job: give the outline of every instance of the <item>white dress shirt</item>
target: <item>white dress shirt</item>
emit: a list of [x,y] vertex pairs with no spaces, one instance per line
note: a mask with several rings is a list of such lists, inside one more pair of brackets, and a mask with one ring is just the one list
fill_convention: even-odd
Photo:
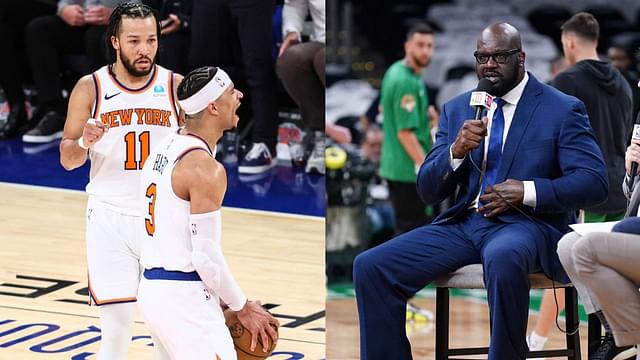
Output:
[[301,35],[306,16],[310,13],[313,23],[313,31],[310,37],[311,40],[325,43],[325,0],[285,0],[282,18],[283,22],[282,27],[283,36],[290,32],[296,32]]
[[[520,83],[501,98],[506,102],[503,106],[504,122],[504,126],[502,146],[503,148],[519,101],[522,95],[524,89],[529,79],[529,75],[525,72],[524,76]],[[524,189],[523,204],[535,208],[536,204],[536,193],[535,186],[533,181],[523,181]],[[487,117],[489,119],[487,128],[488,132],[484,144],[484,153],[482,166],[482,170],[485,171],[487,152],[489,143],[488,139],[492,128],[492,121],[494,113],[498,104],[494,101],[491,108],[488,110]],[[454,159],[452,153],[452,145],[450,148],[450,156],[449,160],[451,166],[454,171],[460,166],[466,157],[461,159]],[[472,202],[471,207],[477,208],[479,197],[479,191],[474,201]]]

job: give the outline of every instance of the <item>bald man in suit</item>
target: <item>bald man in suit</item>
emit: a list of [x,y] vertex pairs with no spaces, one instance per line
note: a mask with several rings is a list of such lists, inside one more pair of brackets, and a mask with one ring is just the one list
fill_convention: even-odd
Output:
[[492,84],[491,93],[497,98],[483,119],[474,121],[474,110],[469,104],[471,92],[464,93],[443,106],[435,144],[420,168],[417,181],[418,193],[425,203],[436,204],[451,195],[455,196],[454,204],[429,224],[403,234],[358,256],[354,263],[354,280],[359,313],[362,359],[411,359],[411,348],[405,332],[405,311],[407,299],[435,279],[468,264],[482,263],[487,288],[492,332],[489,354],[489,360],[524,359],[528,351],[525,339],[529,304],[529,274],[542,271],[549,277],[561,282],[568,281],[556,254],[557,242],[575,220],[575,210],[605,201],[608,193],[607,169],[582,102],[540,82],[525,70],[525,57],[518,30],[507,23],[497,23],[485,28],[477,41],[476,70],[479,78],[487,78]]

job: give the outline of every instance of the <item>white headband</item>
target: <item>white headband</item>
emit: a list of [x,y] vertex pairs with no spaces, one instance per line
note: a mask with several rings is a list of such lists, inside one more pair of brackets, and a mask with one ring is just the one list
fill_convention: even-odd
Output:
[[193,115],[203,110],[212,102],[218,99],[231,84],[231,80],[227,73],[222,70],[219,68],[214,76],[204,87],[188,98],[183,100],[178,101],[180,107],[184,110],[187,115]]

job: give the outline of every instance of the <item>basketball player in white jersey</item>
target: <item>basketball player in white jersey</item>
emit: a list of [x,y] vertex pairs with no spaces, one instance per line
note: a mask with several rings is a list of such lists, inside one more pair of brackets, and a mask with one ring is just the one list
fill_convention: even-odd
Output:
[[89,194],[86,217],[87,260],[90,302],[99,306],[102,336],[98,359],[103,360],[126,359],[131,336],[134,305],[140,276],[139,257],[139,230],[135,223],[143,218],[136,203],[141,169],[152,148],[166,136],[178,129],[178,117],[174,93],[182,77],[155,64],[160,28],[151,8],[138,4],[125,3],[115,8],[110,19],[107,35],[116,54],[115,62],[81,78],[72,91],[60,149],[62,164],[67,171],[82,166],[89,157],[91,161],[90,179],[85,191]]
[[259,339],[265,352],[277,337],[276,330],[279,321],[263,309],[258,301],[248,301],[232,275],[224,257],[221,246],[221,217],[220,210],[226,190],[227,179],[224,167],[215,160],[215,145],[225,130],[234,128],[239,120],[236,112],[243,94],[234,88],[232,81],[222,69],[204,66],[187,74],[178,90],[178,101],[186,116],[185,127],[178,132],[166,137],[152,152],[142,171],[140,192],[143,196],[146,215],[140,263],[145,267],[138,294],[138,305],[146,323],[172,359],[206,360],[236,360],[234,346],[219,303],[219,298],[237,313],[238,319],[252,333],[252,351],[256,346]]

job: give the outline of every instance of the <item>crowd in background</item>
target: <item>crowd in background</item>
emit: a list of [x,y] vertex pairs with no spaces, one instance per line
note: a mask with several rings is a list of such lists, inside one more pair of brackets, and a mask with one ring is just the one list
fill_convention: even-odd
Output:
[[[275,1],[237,0],[132,0],[146,4],[157,10],[161,36],[157,64],[183,75],[195,68],[206,65],[218,66],[227,71],[246,96],[239,111],[241,122],[233,139],[239,138],[244,146],[238,161],[239,172],[247,174],[265,173],[277,164],[277,157],[289,158],[292,145],[302,146],[302,155],[296,163],[306,165],[307,172],[324,173],[323,151],[325,7],[324,1],[306,0]],[[109,35],[105,33],[111,12],[122,0],[9,0],[0,2],[0,33],[5,51],[0,60],[0,85],[3,97],[0,113],[0,140],[20,138],[26,143],[48,143],[61,138],[65,120],[70,89],[80,77],[113,62],[115,55],[110,45]],[[295,140],[278,133],[279,124],[293,119],[300,133],[310,135]],[[283,142],[282,154],[275,153],[278,141]]]

